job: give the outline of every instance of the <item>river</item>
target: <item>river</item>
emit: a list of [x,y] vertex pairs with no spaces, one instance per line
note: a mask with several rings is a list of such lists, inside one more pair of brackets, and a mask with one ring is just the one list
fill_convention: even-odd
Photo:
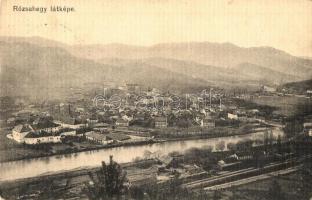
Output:
[[[149,152],[160,155],[169,153],[175,151],[183,152],[188,149],[193,148],[203,148],[209,146],[213,147],[214,152],[216,149],[216,144],[217,144],[223,141],[225,145],[225,151],[227,148],[227,143],[236,143],[240,141],[248,139],[255,140],[263,140],[264,136],[264,132],[257,132],[244,135],[216,138],[179,141],[169,141],[161,143],[149,144],[137,146],[132,146],[118,147],[107,149],[103,149],[69,154],[44,157],[40,158],[36,158],[0,163],[0,181],[13,180],[24,178],[33,177],[48,173],[60,172],[62,171],[88,167],[95,167],[100,165],[102,161],[109,161],[109,155],[113,155],[114,160],[120,163],[130,162],[139,157],[144,157],[148,151]],[[275,128],[273,130],[273,136],[276,137],[279,135],[283,136],[284,135],[281,129]]]

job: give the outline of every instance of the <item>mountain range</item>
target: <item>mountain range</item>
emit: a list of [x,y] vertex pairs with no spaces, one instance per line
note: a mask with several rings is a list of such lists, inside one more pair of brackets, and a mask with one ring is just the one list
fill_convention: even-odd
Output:
[[0,37],[0,85],[1,95],[30,95],[38,97],[52,97],[59,92],[60,88],[81,87],[86,83],[112,81],[118,83],[137,83],[146,86],[156,87],[169,90],[191,90],[195,88],[214,87],[257,87],[261,84],[276,85],[292,82],[312,79],[312,60],[308,58],[295,57],[283,51],[269,47],[262,47],[244,48],[228,43],[193,42],[187,43],[166,43],[149,46],[134,46],[121,44],[95,45],[70,45],[37,37]]

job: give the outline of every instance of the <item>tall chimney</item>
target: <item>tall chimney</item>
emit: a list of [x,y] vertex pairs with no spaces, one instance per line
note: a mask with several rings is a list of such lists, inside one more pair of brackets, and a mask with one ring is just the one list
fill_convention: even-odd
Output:
[[68,108],[68,112],[71,117],[71,105],[69,103]]
[[110,164],[114,163],[113,162],[113,156],[111,155],[109,156],[110,160]]

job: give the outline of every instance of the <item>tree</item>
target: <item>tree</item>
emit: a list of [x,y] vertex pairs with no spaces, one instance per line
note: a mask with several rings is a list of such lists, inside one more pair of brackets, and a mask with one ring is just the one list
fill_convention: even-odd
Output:
[[281,137],[282,136],[278,135],[277,142],[277,151],[278,153],[282,153],[282,148]]
[[291,118],[286,119],[285,125],[284,132],[287,138],[291,138],[295,136],[303,130],[303,119],[299,117],[297,119],[295,116],[289,117]]
[[152,152],[147,150],[145,150],[143,154],[143,158],[146,159],[150,159],[152,155]]
[[230,151],[236,151],[237,149],[236,144],[232,143],[228,143],[227,145],[227,149]]
[[106,196],[111,197],[115,195],[116,196],[120,196],[125,188],[124,189],[124,184],[126,180],[126,173],[123,172],[121,167],[117,162],[113,161],[113,156],[110,156],[110,160],[108,166],[103,160],[102,165],[102,166],[98,174],[99,179],[98,190],[98,194],[99,198],[105,198]]
[[225,149],[225,142],[223,141],[220,142],[216,144],[216,149],[222,151]]
[[249,140],[244,140],[246,141],[239,141],[236,145],[238,151],[249,152],[252,148],[253,141]]
[[265,157],[264,153],[266,153],[260,150],[256,150],[253,155],[255,160],[255,164],[257,168],[263,168],[265,163]]
[[264,148],[267,153],[268,150],[269,136],[268,130],[267,129],[264,133]]
[[186,119],[182,119],[184,118],[180,119],[176,122],[176,123],[178,127],[183,128],[187,128],[191,126],[192,124],[192,122],[190,120]]
[[168,116],[168,125],[170,126],[174,126],[176,121],[176,118],[174,114],[172,113],[171,112]]

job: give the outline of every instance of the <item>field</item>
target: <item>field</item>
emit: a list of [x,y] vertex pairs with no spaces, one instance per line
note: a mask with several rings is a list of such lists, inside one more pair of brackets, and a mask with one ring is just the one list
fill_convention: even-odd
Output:
[[306,102],[311,102],[311,99],[305,98],[304,97],[288,96],[280,97],[282,96],[259,96],[261,97],[257,97],[252,100],[254,102],[261,105],[266,105],[274,107],[276,107],[278,110],[275,111],[276,114],[280,114],[282,115],[289,116],[293,114],[296,109],[296,106],[299,104],[308,103]]

